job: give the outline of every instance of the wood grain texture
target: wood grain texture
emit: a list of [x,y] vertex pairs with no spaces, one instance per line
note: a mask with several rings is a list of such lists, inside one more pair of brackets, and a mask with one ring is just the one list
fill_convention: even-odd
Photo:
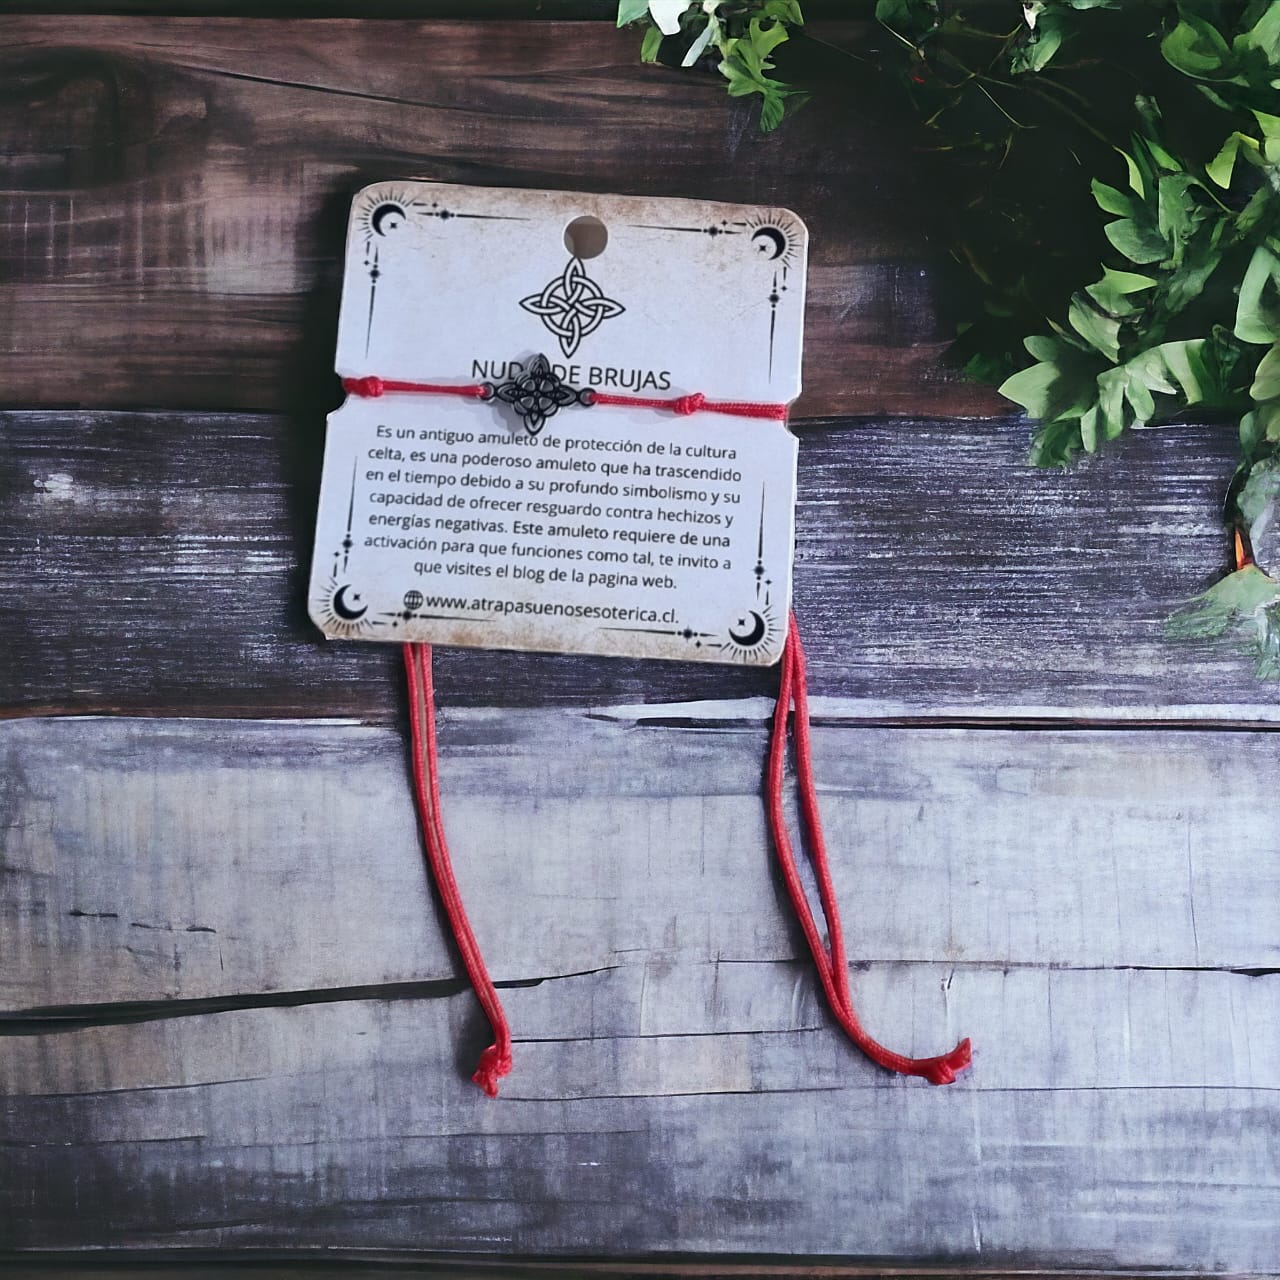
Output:
[[[654,1258],[535,1257],[509,1254],[489,1255],[456,1251],[306,1248],[268,1249],[216,1248],[167,1250],[112,1250],[104,1255],[73,1250],[41,1251],[38,1262],[28,1250],[0,1254],[7,1280],[177,1280],[244,1280],[268,1274],[272,1280],[312,1280],[323,1275],[335,1280],[385,1280],[392,1276],[438,1280],[563,1280],[1152,1280],[1204,1280],[1206,1273],[1164,1268],[1155,1273],[1143,1268],[1058,1268],[1051,1265],[937,1263],[834,1260],[830,1258],[709,1254]],[[1276,1280],[1277,1272],[1254,1272],[1247,1280]]]
[[[660,964],[652,987],[617,974],[586,976],[508,993],[518,1032],[516,1072],[495,1104],[466,1082],[461,1068],[481,1042],[469,998],[260,1010],[0,1041],[0,1132],[9,1172],[0,1188],[0,1244],[9,1248],[316,1246],[552,1253],[778,1252],[1000,1264],[1260,1271],[1274,1262],[1280,1186],[1272,1135],[1278,1088],[1273,980],[1220,975],[1017,973],[916,964],[858,976],[867,1019],[971,1025],[986,1038],[973,1074],[943,1090],[886,1077],[856,1058],[822,1021],[801,975],[785,966],[678,968],[681,998],[668,1003]],[[701,1013],[692,1026],[676,1007]]]
[[[11,722],[0,727],[6,766],[0,1007],[9,1012],[89,1005],[108,1017],[119,1002],[161,1002],[447,979],[458,972],[430,903],[397,731],[347,725],[105,720]],[[959,966],[1265,970],[1280,968],[1273,848],[1280,766],[1271,734],[1188,732],[887,730],[824,724],[816,732],[818,778],[838,889],[848,905],[851,960],[869,963],[914,960]],[[759,797],[764,708],[723,706],[680,723],[568,712],[475,710],[447,713],[442,727],[442,782],[460,882],[496,979],[514,983],[639,965],[786,962],[804,954],[770,862]]]
[[[0,1250],[129,1250],[206,1259],[220,1250],[328,1251],[654,1257],[648,1274],[731,1274],[675,1266],[691,1254],[946,1261],[964,1270],[1187,1269],[1257,1275],[1280,1259],[1276,736],[1276,693],[1220,650],[1166,645],[1158,624],[1222,559],[1215,504],[1235,454],[1231,433],[1201,426],[1148,434],[1065,476],[1025,471],[1023,424],[920,418],[993,412],[993,393],[958,382],[939,362],[949,323],[937,248],[948,208],[911,142],[832,99],[768,140],[711,79],[636,65],[636,38],[602,22],[487,23],[513,6],[482,0],[456,22],[0,17],[0,404],[0,540],[13,574],[1,601],[0,853]],[[495,1105],[465,1081],[484,1032],[429,895],[408,795],[395,649],[321,643],[302,608],[325,412],[338,398],[330,371],[346,205],[363,182],[400,176],[786,203],[809,221],[815,242],[804,413],[847,417],[802,423],[797,599],[812,654],[819,780],[864,1020],[898,1048],[924,1054],[974,1036],[976,1069],[947,1090],[886,1077],[853,1053],[829,1024],[769,860],[758,797],[772,672],[459,651],[439,655],[446,815],[465,895],[517,1030],[517,1072]],[[437,0],[372,0],[358,11],[439,17]],[[220,719],[20,719],[40,712],[212,715]],[[590,0],[549,0],[530,14],[596,17]],[[168,0],[168,9],[208,13],[239,0]]]
[[[796,592],[817,695],[856,700],[863,716],[1066,717],[1276,720],[1278,688],[1255,680],[1249,663],[1222,646],[1177,644],[1162,638],[1162,622],[1179,602],[1209,583],[1224,551],[1216,503],[1236,447],[1223,429],[1190,427],[1137,434],[1109,454],[1067,473],[1038,473],[1025,466],[1026,428],[1018,423],[908,422],[801,424]],[[341,716],[393,723],[401,706],[395,646],[324,643],[304,612],[323,424],[318,418],[59,412],[0,413],[0,540],[20,573],[21,590],[0,597],[7,661],[0,664],[0,707],[11,714],[41,711]],[[634,703],[767,695],[777,686],[775,671],[444,649],[437,660],[446,705]]]
[[997,405],[993,391],[957,381],[938,361],[948,333],[937,317],[928,220],[936,215],[927,167],[902,136],[835,103],[806,110],[783,138],[758,138],[750,106],[732,102],[708,78],[637,63],[636,36],[605,24],[81,18],[70,41],[65,19],[11,16],[0,36],[0,403],[264,409],[331,403],[333,341],[347,208],[352,194],[369,181],[412,176],[484,184],[693,196],[792,206],[809,222],[814,242],[803,413],[984,412]]

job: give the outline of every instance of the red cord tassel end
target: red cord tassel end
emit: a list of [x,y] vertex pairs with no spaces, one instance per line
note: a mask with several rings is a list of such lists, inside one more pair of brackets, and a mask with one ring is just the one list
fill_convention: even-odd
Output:
[[499,1091],[499,1081],[511,1072],[513,1063],[510,1052],[503,1053],[495,1043],[485,1049],[481,1055],[477,1068],[471,1078],[474,1083],[481,1087],[490,1098],[497,1098]]

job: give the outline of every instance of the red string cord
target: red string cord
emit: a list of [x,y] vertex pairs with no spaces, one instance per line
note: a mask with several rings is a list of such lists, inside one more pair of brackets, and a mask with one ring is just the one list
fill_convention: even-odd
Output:
[[387,393],[415,393],[448,394],[469,398],[484,399],[490,393],[483,384],[440,384],[407,382],[382,379],[374,376],[342,378],[343,389],[350,394],[365,398],[377,398]]
[[[665,399],[622,396],[591,390],[588,404],[666,409],[683,416],[705,411],[752,418],[785,421],[788,415],[788,406],[780,404],[710,400],[700,393]],[[407,382],[382,379],[376,376],[343,378],[342,385],[346,392],[364,398],[378,398],[388,393],[446,394],[467,398],[486,399],[492,394],[492,389],[484,384],[440,384]]]
[[[768,754],[766,806],[775,849],[787,893],[813,959],[826,1000],[839,1026],[866,1056],[885,1069],[943,1085],[955,1081],[956,1073],[971,1066],[971,1044],[966,1037],[948,1054],[916,1060],[887,1049],[867,1033],[854,1012],[843,931],[822,828],[813,770],[805,656],[794,612],[790,614]],[[484,1050],[472,1079],[492,1098],[498,1095],[498,1083],[512,1068],[511,1037],[505,1014],[470,925],[455,878],[441,820],[431,650],[426,644],[405,644],[404,657],[410,695],[413,781],[427,859],[469,978],[494,1033],[494,1043]],[[801,812],[829,941],[824,945],[800,876],[785,819],[783,799],[788,721],[792,731]],[[680,416],[705,411],[781,421],[787,418],[787,405],[709,401],[700,393],[669,399],[617,396],[593,391],[593,404],[669,409]],[[377,397],[387,392],[448,394],[486,399],[490,390],[482,384],[435,384],[386,381],[376,377],[344,378],[344,389],[357,396]]]
[[[933,1084],[948,1084],[971,1063],[971,1042],[965,1038],[949,1054],[923,1059],[909,1058],[885,1048],[865,1031],[853,1010],[842,927],[828,861],[817,800],[812,761],[805,656],[794,612],[789,619],[788,637],[782,660],[779,693],[774,713],[768,759],[766,807],[777,855],[787,892],[813,958],[826,999],[839,1025],[851,1040],[868,1058],[887,1069],[904,1075],[921,1076]],[[792,732],[801,811],[829,940],[829,949],[824,946],[800,877],[784,816],[783,793],[788,718],[794,705]]]
[[667,399],[622,396],[592,391],[592,403],[602,405],[641,407],[659,409],[668,409],[678,415],[689,415],[702,411],[752,418],[785,421],[788,415],[788,405],[782,404],[711,401],[701,393]]
[[495,1035],[493,1043],[483,1051],[472,1080],[491,1097],[498,1096],[499,1080],[510,1072],[512,1066],[511,1035],[503,1007],[490,977],[464,907],[454,873],[441,818],[431,647],[424,644],[406,644],[403,648],[410,704],[412,777],[428,865],[440,896],[469,979]]

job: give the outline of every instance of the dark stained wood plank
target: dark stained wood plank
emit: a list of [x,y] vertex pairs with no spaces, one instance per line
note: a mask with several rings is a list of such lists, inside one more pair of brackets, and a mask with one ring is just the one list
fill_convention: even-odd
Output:
[[[354,988],[451,980],[459,973],[429,891],[407,780],[403,734],[393,730],[331,724],[104,719],[0,723],[6,845],[0,869],[0,1006],[11,1029],[38,1029],[52,1020],[157,1016],[162,1003],[323,991],[330,1000]],[[853,962],[933,961],[957,966],[1277,970],[1275,842],[1280,768],[1275,736],[1250,732],[880,729],[825,723],[815,731],[818,781],[837,886],[844,897]],[[440,730],[446,820],[468,909],[497,981],[516,983],[638,966],[790,961],[805,954],[773,871],[759,792],[765,733],[758,706],[720,703],[670,725],[662,716],[483,709],[448,712]],[[923,1020],[918,1034],[945,1036],[942,1025]]]
[[[103,1261],[90,1254],[44,1254],[39,1262],[22,1253],[5,1269],[6,1280],[138,1280],[140,1273],[152,1280],[226,1280],[268,1272],[274,1280],[307,1280],[320,1274],[339,1280],[382,1280],[389,1275],[445,1280],[496,1277],[500,1280],[541,1280],[549,1274],[560,1280],[899,1280],[1059,1280],[1151,1280],[1149,1271],[1120,1269],[1060,1271],[1052,1268],[1023,1266],[907,1265],[813,1261],[710,1257],[663,1260],[612,1260],[497,1258],[451,1253],[435,1257],[425,1251],[292,1249],[287,1252],[267,1250],[182,1250],[177,1256],[157,1251],[113,1251],[111,1257],[122,1261]],[[1161,1270],[1161,1280],[1195,1280],[1204,1273]],[[1253,1280],[1275,1280],[1274,1275],[1257,1275]]]
[[[8,1169],[0,1185],[0,1243],[6,1248],[388,1248],[558,1254],[766,1253],[1049,1267],[1186,1269],[1254,1274],[1273,1265],[1280,1201],[1272,1130],[1279,1087],[1271,979],[1199,974],[1008,972],[918,964],[858,976],[869,1021],[911,1009],[917,1027],[946,1013],[995,1037],[964,1081],[941,1089],[889,1078],[858,1059],[819,1019],[809,983],[770,965],[764,1000],[735,966],[705,967],[695,987],[688,971],[655,962],[646,983],[593,974],[508,993],[518,1026],[517,1069],[495,1103],[466,1081],[463,1067],[481,1040],[468,998],[352,1003],[235,1013],[0,1040],[0,1137]],[[692,1027],[672,1010],[702,1014]],[[764,1011],[781,1003],[780,1024]]]
[[[181,1261],[153,1252],[112,1251],[112,1259],[135,1257],[138,1261],[102,1261],[85,1255],[51,1256],[33,1263],[28,1253],[6,1267],[5,1280],[138,1280],[140,1273],[152,1280],[225,1280],[269,1272],[273,1280],[308,1280],[320,1274],[339,1280],[382,1280],[389,1275],[445,1280],[497,1277],[501,1280],[539,1280],[551,1273],[558,1280],[893,1280],[899,1276],[907,1280],[1002,1280],[1129,1280],[1149,1280],[1149,1272],[1122,1270],[1059,1270],[1012,1265],[1005,1267],[953,1265],[903,1266],[833,1262],[779,1262],[733,1258],[667,1260],[599,1261],[446,1255],[435,1258],[421,1251],[301,1250],[283,1252],[266,1250],[182,1250]],[[1161,1280],[1195,1280],[1197,1272],[1161,1271]],[[1254,1280],[1275,1280],[1260,1275]]]
[[[428,1280],[485,1280],[541,1280],[551,1274],[558,1280],[898,1280],[1011,1280],[1149,1280],[1149,1272],[1113,1269],[1060,1271],[1050,1268],[951,1265],[899,1266],[874,1263],[779,1261],[704,1256],[666,1261],[499,1258],[451,1253],[434,1257],[426,1251],[292,1249],[286,1252],[267,1250],[182,1250],[177,1257],[157,1251],[112,1251],[111,1258],[125,1260],[105,1262],[88,1254],[44,1254],[41,1261],[29,1261],[31,1254],[18,1254],[5,1271],[6,1280],[138,1280],[141,1274],[152,1280],[233,1280],[267,1272],[275,1280],[308,1280],[320,1274],[338,1280],[383,1280],[390,1275]],[[1204,1273],[1161,1271],[1161,1280],[1195,1280]],[[1258,1276],[1253,1280],[1274,1280],[1274,1276]]]
[[[1000,422],[801,423],[796,602],[810,651],[816,695],[854,700],[865,718],[930,715],[1275,720],[1279,690],[1254,678],[1249,662],[1220,647],[1164,641],[1162,619],[1215,574],[1225,550],[1215,507],[1237,446],[1226,429],[1191,427],[1138,434],[1104,456],[1066,473],[1038,473],[1024,466],[1027,428]],[[0,705],[8,712],[101,712],[335,716],[393,723],[401,703],[395,646],[325,643],[305,616],[304,599],[323,427],[321,419],[226,415],[17,412],[0,415],[0,537],[20,588],[0,598],[7,661],[0,665]],[[437,658],[446,705],[608,705],[768,695],[777,685],[774,671],[443,649]]]
[[710,78],[637,64],[635,36],[607,24],[81,18],[70,36],[65,18],[11,17],[0,35],[0,404],[266,409],[330,405],[340,252],[350,195],[371,180],[408,176],[492,184],[695,196],[792,206],[809,221],[815,242],[804,413],[990,413],[999,403],[992,390],[961,382],[938,361],[948,333],[937,317],[929,228],[939,212],[927,164],[902,135],[833,101],[802,112],[781,136],[758,137],[750,106],[729,101]]

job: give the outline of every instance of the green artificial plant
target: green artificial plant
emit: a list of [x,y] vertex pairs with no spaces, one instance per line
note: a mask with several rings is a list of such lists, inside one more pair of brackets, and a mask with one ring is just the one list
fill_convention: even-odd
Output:
[[[955,352],[974,376],[1000,382],[1000,391],[1038,421],[1030,460],[1040,466],[1063,466],[1079,453],[1093,453],[1126,431],[1187,413],[1238,420],[1241,456],[1223,511],[1232,542],[1232,572],[1170,620],[1169,633],[1186,638],[1238,634],[1254,648],[1260,675],[1280,677],[1280,584],[1253,561],[1252,543],[1280,495],[1280,0],[880,0],[850,7],[850,17],[868,17],[854,74],[879,76],[887,98],[918,118],[938,151],[953,159],[963,203],[952,251],[973,279],[971,314],[961,326]],[[620,0],[618,24],[644,23],[642,58],[715,68],[733,96],[759,96],[761,129],[772,130],[805,99],[803,46],[809,38],[798,0]],[[793,78],[778,70],[788,52]]]

